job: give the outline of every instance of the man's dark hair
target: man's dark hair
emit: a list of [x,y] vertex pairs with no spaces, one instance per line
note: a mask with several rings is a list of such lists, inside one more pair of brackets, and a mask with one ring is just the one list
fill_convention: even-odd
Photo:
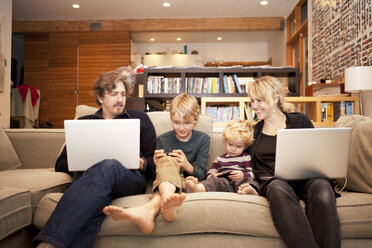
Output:
[[104,73],[101,73],[99,77],[95,82],[93,86],[93,90],[95,95],[95,100],[98,105],[101,106],[101,104],[97,97],[102,97],[103,99],[105,92],[110,92],[116,88],[118,83],[123,83],[126,91],[126,97],[130,96],[133,92],[136,81],[136,75],[132,68],[128,67],[120,67],[118,69]]

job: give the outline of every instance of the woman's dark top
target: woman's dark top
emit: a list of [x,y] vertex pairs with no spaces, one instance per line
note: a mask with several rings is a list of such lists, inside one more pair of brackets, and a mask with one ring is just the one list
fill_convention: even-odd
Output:
[[[248,148],[248,152],[252,158],[252,168],[255,175],[258,180],[264,177],[270,177],[274,176],[275,166],[276,140],[276,135],[274,136],[267,135],[262,133],[264,123],[264,119],[254,126],[254,136],[255,140],[253,144]],[[284,113],[286,116],[286,129],[295,128],[314,128],[313,124],[307,116],[301,113],[293,112],[295,113]]]

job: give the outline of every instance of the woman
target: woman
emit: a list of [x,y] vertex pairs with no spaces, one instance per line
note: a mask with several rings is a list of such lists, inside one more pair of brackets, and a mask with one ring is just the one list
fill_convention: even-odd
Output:
[[[285,101],[284,94],[284,90],[280,81],[273,77],[269,76],[265,76],[256,80],[249,86],[248,91],[251,101],[251,105],[257,116],[260,121],[254,127],[254,134],[255,142],[248,148],[253,160],[253,170],[259,183],[259,194],[268,198],[270,205],[271,212],[275,227],[284,240],[288,247],[341,247],[340,225],[336,207],[335,193],[330,180],[326,178],[314,178],[307,180],[288,181],[274,177],[276,142],[276,135],[279,129],[292,128],[313,128],[313,125],[306,115],[299,113],[292,113],[293,109],[293,105]],[[299,201],[301,198],[306,204],[305,213]]]

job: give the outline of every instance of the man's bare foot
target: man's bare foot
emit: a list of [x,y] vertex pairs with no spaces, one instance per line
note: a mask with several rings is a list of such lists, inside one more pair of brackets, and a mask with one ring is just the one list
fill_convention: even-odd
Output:
[[165,219],[170,222],[174,221],[175,220],[177,215],[176,212],[177,207],[181,206],[186,197],[186,194],[184,193],[180,193],[182,194],[173,194],[167,197],[162,201],[161,206],[161,210]]
[[125,209],[121,207],[111,205],[104,208],[103,211],[106,215],[111,217],[116,221],[120,221],[128,219],[132,221],[137,224],[141,231],[147,234],[152,232],[154,228],[154,219],[157,212],[150,204],[146,204],[137,207],[133,207]]
[[190,176],[186,178],[186,193],[191,193],[195,192],[195,187],[198,183],[198,179],[196,177]]
[[248,183],[247,183],[240,185],[238,189],[238,192],[237,193],[241,195],[249,195],[247,194],[254,195],[258,195],[257,191]]
[[55,246],[49,243],[45,242],[41,242],[37,247],[38,248],[57,248]]

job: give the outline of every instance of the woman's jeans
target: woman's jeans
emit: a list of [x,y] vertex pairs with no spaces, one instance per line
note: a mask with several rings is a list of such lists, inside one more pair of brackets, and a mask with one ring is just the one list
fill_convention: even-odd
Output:
[[[288,247],[325,247],[330,248],[337,247],[341,247],[340,225],[336,205],[335,193],[328,179],[318,178],[308,180],[292,181],[288,182],[280,179],[274,179],[266,183],[261,190],[262,195],[266,196],[270,204],[271,212],[275,227],[284,240]],[[304,200],[306,206],[304,211],[299,202],[300,199]]]
[[113,199],[132,195],[141,194],[145,192],[145,179],[139,171],[126,169],[123,165],[116,160],[104,160],[91,167],[83,173],[82,177],[72,184],[68,190],[63,195],[43,229],[35,239],[34,246],[43,241],[50,243],[59,248],[66,247],[77,247],[82,248],[89,247],[93,247],[98,232],[105,216],[102,211],[104,207],[110,204]]

